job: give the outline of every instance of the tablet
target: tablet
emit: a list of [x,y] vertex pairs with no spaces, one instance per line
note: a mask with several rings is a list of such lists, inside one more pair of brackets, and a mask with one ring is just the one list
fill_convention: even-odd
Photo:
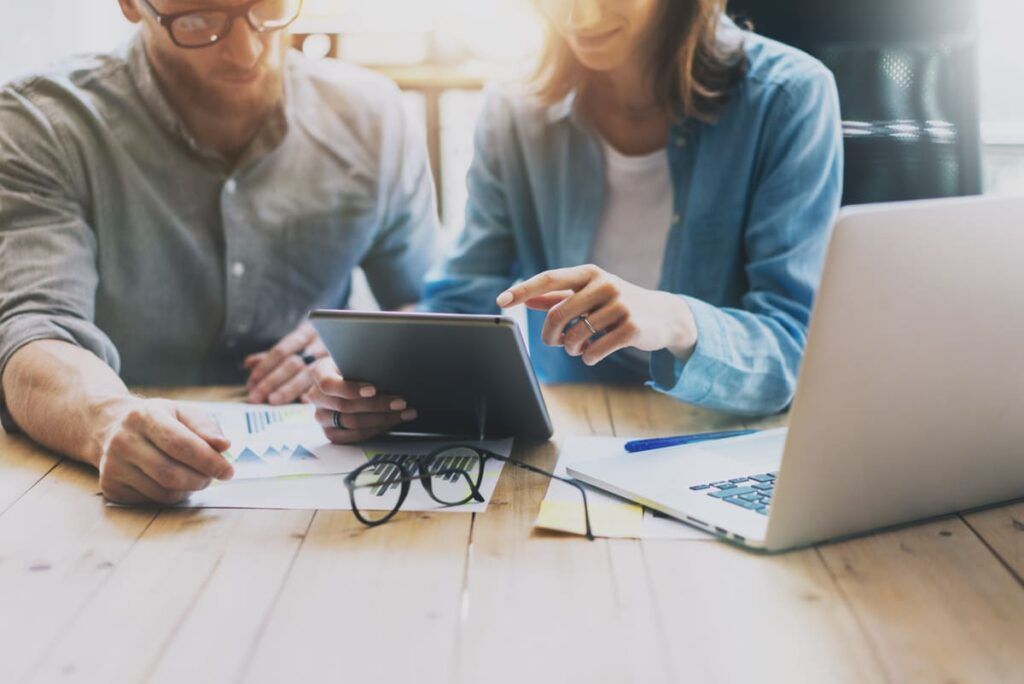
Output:
[[547,441],[554,431],[517,323],[505,317],[408,313],[376,313],[317,310],[309,318],[346,379],[374,384],[380,393],[403,397],[419,414],[417,420],[399,427],[400,432],[467,437],[513,437]]

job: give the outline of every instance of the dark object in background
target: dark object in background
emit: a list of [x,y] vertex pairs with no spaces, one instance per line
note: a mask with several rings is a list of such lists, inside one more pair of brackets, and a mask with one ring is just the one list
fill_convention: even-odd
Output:
[[728,12],[738,20],[750,20],[756,32],[804,50],[824,62],[834,72],[839,89],[844,126],[846,157],[844,205],[981,194],[982,186],[979,101],[977,0],[729,0]]

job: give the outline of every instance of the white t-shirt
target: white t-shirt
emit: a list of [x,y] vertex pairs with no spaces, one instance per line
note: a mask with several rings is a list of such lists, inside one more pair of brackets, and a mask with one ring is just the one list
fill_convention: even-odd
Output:
[[663,149],[652,154],[636,157],[626,156],[607,143],[603,142],[605,154],[605,203],[593,246],[591,257],[594,264],[631,283],[649,289],[657,289],[660,282],[666,245],[674,214],[674,190],[672,186],[667,150]]

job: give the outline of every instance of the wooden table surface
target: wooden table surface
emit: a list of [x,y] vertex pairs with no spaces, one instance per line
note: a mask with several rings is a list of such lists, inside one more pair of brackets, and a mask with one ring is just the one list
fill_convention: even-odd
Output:
[[[651,682],[1021,682],[1024,673],[1024,505],[1015,505],[783,555],[760,555],[714,541],[595,541],[534,531],[532,525],[545,490],[544,478],[508,467],[486,514],[406,514],[384,528],[365,529],[348,512],[127,510],[103,506],[94,471],[55,457],[14,436],[0,439],[0,681],[138,681]],[[554,443],[518,452],[536,465],[553,466],[559,439],[575,434],[657,435],[738,426],[735,420],[682,406],[646,390],[569,386],[545,390],[558,433]],[[236,398],[227,389],[172,393],[194,399]]]

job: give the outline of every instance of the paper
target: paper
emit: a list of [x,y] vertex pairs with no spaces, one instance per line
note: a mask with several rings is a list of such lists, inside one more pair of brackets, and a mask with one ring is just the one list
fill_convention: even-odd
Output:
[[223,455],[235,467],[234,481],[269,478],[294,475],[324,475],[350,472],[366,460],[364,451],[357,447],[331,444],[314,417],[315,407],[310,405],[264,406],[235,403],[193,403],[192,406],[207,413],[219,423],[224,434],[231,442],[231,449]]
[[[352,510],[349,494],[344,482],[344,474],[323,475],[307,474],[270,478],[253,478],[213,484],[206,490],[196,493],[181,507],[196,508],[330,510]],[[470,442],[419,441],[415,442],[382,442],[367,444],[358,449],[359,455],[351,470],[378,454],[387,454],[393,457],[410,458],[428,453],[443,446],[458,445],[477,446],[503,456],[511,455],[513,440]],[[402,506],[401,511],[436,511],[466,513],[485,511],[495,489],[503,467],[503,462],[491,459],[486,463],[481,490],[485,502],[468,504],[456,507],[445,507],[430,498],[418,481],[411,482],[409,494]]]
[[[714,539],[713,535],[587,485],[582,485],[587,493],[592,532],[596,537],[619,538],[694,540]],[[552,480],[542,504],[535,525],[541,528],[581,535],[585,534],[585,523],[583,501],[578,489],[560,481]],[[555,471],[556,476],[567,477],[567,465],[624,452],[624,445],[630,439],[599,437],[580,437],[569,439],[560,444],[558,460]]]

